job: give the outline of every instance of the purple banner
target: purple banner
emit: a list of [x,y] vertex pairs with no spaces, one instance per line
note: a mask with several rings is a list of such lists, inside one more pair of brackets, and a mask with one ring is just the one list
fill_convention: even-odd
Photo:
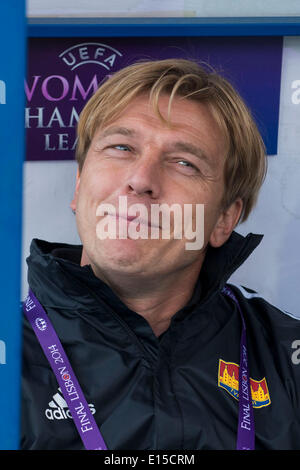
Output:
[[277,146],[280,88],[282,51],[282,37],[268,37],[162,38],[150,38],[33,38],[29,40],[27,78],[25,82],[25,91],[27,102],[25,113],[25,122],[27,141],[27,160],[67,160],[74,159],[76,140],[76,127],[79,114],[87,100],[91,97],[105,77],[130,64],[142,59],[184,58],[207,62],[232,83],[243,97],[250,108],[264,139],[269,156],[277,153]]

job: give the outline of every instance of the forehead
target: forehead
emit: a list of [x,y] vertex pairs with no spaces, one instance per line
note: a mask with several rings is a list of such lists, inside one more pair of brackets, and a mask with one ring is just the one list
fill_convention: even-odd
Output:
[[126,106],[121,108],[120,110],[116,109],[116,113],[113,118],[111,118],[109,122],[102,122],[101,129],[123,118],[127,118],[131,116],[139,115],[146,118],[154,120],[159,119],[161,123],[168,124],[171,128],[184,123],[186,119],[202,119],[214,125],[216,124],[208,105],[203,102],[176,96],[171,99],[170,95],[162,92],[156,101],[153,97],[151,101],[148,93],[143,93],[132,99]]

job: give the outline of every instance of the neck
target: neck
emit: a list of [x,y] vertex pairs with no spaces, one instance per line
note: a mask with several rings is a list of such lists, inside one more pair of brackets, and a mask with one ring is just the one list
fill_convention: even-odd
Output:
[[90,262],[83,250],[81,262],[81,266],[90,264],[96,276],[104,282],[109,285],[127,307],[144,317],[151,327],[154,333],[157,337],[167,330],[170,324],[173,315],[187,304],[191,297],[200,272],[204,257],[204,255],[195,263],[184,269],[171,273],[167,276],[161,278],[157,276],[151,279],[147,278],[142,278],[140,274],[137,276],[117,273],[111,274],[104,273]]

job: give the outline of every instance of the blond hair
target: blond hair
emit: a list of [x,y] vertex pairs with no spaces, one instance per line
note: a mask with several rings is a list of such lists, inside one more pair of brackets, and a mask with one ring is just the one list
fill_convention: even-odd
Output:
[[176,96],[195,101],[199,101],[208,105],[227,142],[228,151],[225,156],[224,171],[225,189],[222,202],[222,207],[227,209],[236,199],[241,198],[243,202],[243,209],[239,222],[245,221],[248,217],[257,200],[259,190],[265,178],[267,165],[264,143],[249,110],[240,96],[230,83],[217,73],[206,66],[201,66],[192,61],[181,59],[169,59],[156,61],[140,62],[129,66],[120,70],[103,83],[87,103],[81,113],[77,128],[78,138],[76,153],[80,173],[92,139],[99,127],[103,127],[116,118],[134,98],[144,93],[148,93],[155,110],[162,120],[167,122],[159,112],[158,102],[160,94],[166,94],[170,95],[168,110],[168,120],[170,117],[172,100]]

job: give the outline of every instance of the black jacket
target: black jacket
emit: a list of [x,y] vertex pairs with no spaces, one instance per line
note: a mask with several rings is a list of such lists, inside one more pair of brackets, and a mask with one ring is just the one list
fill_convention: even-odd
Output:
[[[235,449],[237,436],[238,406],[236,383],[240,350],[241,320],[234,302],[220,292],[229,277],[245,260],[260,242],[262,236],[249,234],[246,238],[234,232],[228,242],[218,249],[209,248],[192,297],[186,306],[174,315],[169,327],[158,339],[144,318],[128,308],[107,285],[95,277],[90,266],[79,266],[82,247],[48,242],[35,239],[31,245],[28,280],[33,291],[44,307],[60,339],[109,450],[142,449]],[[300,366],[292,360],[292,343],[300,337],[300,321],[280,311],[249,289],[231,286],[238,299],[247,324],[250,374],[252,380],[256,437],[256,449],[300,449]],[[24,319],[22,430],[21,449],[83,449],[83,445],[58,386],[56,379],[28,322]]]

